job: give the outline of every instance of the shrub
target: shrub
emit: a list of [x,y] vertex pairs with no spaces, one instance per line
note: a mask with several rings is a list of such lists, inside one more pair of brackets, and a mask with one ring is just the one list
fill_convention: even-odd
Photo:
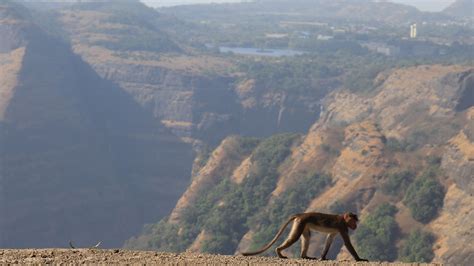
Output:
[[410,262],[427,263],[431,262],[434,257],[432,246],[435,240],[434,236],[432,234],[422,231],[418,230],[414,230],[409,236],[407,240],[401,248],[400,253],[399,259],[404,262]]
[[339,201],[337,201],[330,205],[329,208],[330,212],[333,213],[341,214],[345,212],[347,209],[344,204]]
[[160,251],[169,252],[181,252],[185,250],[192,242],[193,238],[189,236],[190,232],[190,228],[183,228],[179,235],[178,233],[180,226],[178,225],[167,223],[164,219],[157,224],[152,226],[152,232],[153,236],[148,242],[149,248],[155,249]]
[[414,219],[423,223],[427,223],[437,216],[439,209],[443,206],[444,192],[443,186],[435,179],[436,169],[433,168],[429,168],[409,186],[403,202],[409,208]]
[[393,137],[389,137],[386,141],[385,147],[390,151],[396,152],[403,151],[405,150],[406,144]]
[[[251,157],[253,164],[248,177],[239,185],[224,180],[219,192],[216,192],[217,197],[206,201],[213,206],[211,211],[205,211],[207,219],[203,222],[203,228],[208,232],[213,236],[204,243],[202,251],[204,252],[224,254],[232,254],[244,233],[249,229],[247,220],[260,210],[261,206],[266,206],[271,193],[275,188],[278,177],[277,168],[286,158],[290,153],[290,149],[293,144],[299,137],[297,134],[280,134],[269,138],[261,142],[255,149]],[[219,200],[224,205],[215,204]]]
[[342,202],[338,201],[334,201],[328,208],[331,213],[338,214],[342,214],[346,212],[350,212],[357,213],[358,209],[355,203],[356,202],[348,201]]
[[259,224],[262,226],[254,235],[251,249],[259,248],[270,241],[277,232],[282,223],[290,216],[296,213],[303,212],[313,198],[315,198],[326,186],[330,184],[331,180],[330,176],[318,173],[314,173],[305,176],[295,185],[287,190],[283,195],[275,200],[269,209],[254,217],[250,222],[252,224]]
[[397,210],[395,206],[388,204],[382,204],[364,220],[356,231],[354,235],[355,242],[360,256],[369,260],[388,261],[392,261],[396,259],[397,255],[395,243],[397,239],[399,229],[394,217]]
[[416,131],[407,137],[406,141],[406,145],[405,150],[408,151],[414,151],[426,144],[427,140],[431,138],[430,137],[426,132],[422,131]]
[[[150,239],[143,245],[149,248],[164,251],[177,252],[181,252],[189,247],[203,229],[211,233],[212,237],[203,243],[203,250],[209,252],[230,254],[230,250],[234,249],[238,239],[240,239],[242,232],[246,230],[245,225],[248,213],[248,208],[243,207],[245,204],[242,199],[244,198],[242,188],[236,184],[232,183],[229,178],[225,177],[210,190],[200,195],[191,206],[186,209],[179,224],[170,224],[165,219],[154,225],[147,226],[144,235],[151,235]],[[252,138],[236,138],[239,144],[233,152],[239,157],[237,154],[246,156],[258,145],[259,140]],[[225,202],[225,206],[221,206],[217,203],[221,202]],[[226,233],[227,228],[230,230]],[[255,189],[259,189],[258,185]]]
[[149,33],[141,35],[137,35],[133,38],[125,37],[120,38],[118,41],[114,41],[104,40],[96,41],[92,44],[102,46],[108,49],[122,51],[140,51],[163,52],[176,52],[181,49],[174,43],[168,39],[162,36],[158,36],[153,33]]
[[338,156],[340,155],[340,151],[338,149],[334,148],[331,146],[327,144],[322,144],[321,147],[325,152],[330,154],[331,155]]
[[429,137],[427,133],[422,131],[418,131],[414,132],[410,135],[404,140],[399,140],[395,138],[391,137],[387,139],[385,148],[386,147],[389,151],[397,152],[408,151],[414,151],[423,146],[426,142]]
[[392,195],[396,195],[401,191],[402,191],[406,190],[409,186],[413,179],[414,173],[410,171],[406,170],[404,171],[397,172],[393,173],[389,173],[387,181],[382,185],[382,191],[385,193]]
[[439,166],[441,164],[442,158],[438,156],[431,155],[426,158],[427,163],[432,166]]
[[345,78],[343,82],[345,87],[354,92],[367,92],[373,90],[374,86],[373,81],[377,76],[384,68],[383,64],[368,64],[370,65],[359,66],[361,67],[352,69],[349,73]]

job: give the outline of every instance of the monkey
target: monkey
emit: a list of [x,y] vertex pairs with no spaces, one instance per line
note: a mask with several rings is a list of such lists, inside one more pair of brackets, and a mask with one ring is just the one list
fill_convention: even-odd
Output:
[[272,246],[283,233],[286,227],[293,221],[290,233],[285,241],[275,249],[277,256],[284,259],[288,258],[280,253],[292,245],[302,236],[301,243],[301,258],[308,259],[317,259],[312,257],[307,256],[311,234],[310,230],[314,230],[328,234],[326,240],[325,246],[320,260],[327,260],[326,257],[332,243],[335,237],[340,234],[346,247],[356,261],[368,261],[368,260],[360,258],[351,243],[349,235],[349,228],[353,230],[357,229],[357,222],[359,221],[357,215],[350,212],[339,215],[311,212],[308,213],[302,213],[291,216],[281,227],[273,239],[260,250],[253,252],[245,252],[241,254],[247,256],[256,255],[262,253]]

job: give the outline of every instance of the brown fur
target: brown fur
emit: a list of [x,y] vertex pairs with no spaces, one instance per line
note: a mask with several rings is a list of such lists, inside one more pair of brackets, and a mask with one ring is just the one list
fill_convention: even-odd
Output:
[[262,253],[275,243],[289,223],[293,221],[291,230],[286,240],[278,247],[275,250],[277,254],[280,258],[288,258],[281,254],[281,251],[293,245],[302,235],[301,258],[314,259],[307,256],[308,247],[310,242],[311,230],[323,232],[328,234],[324,250],[320,259],[325,260],[330,247],[335,237],[340,234],[346,247],[357,262],[358,261],[367,261],[360,258],[351,243],[348,232],[350,227],[353,231],[357,228],[358,216],[352,213],[345,213],[342,215],[327,214],[314,212],[304,213],[294,215],[288,219],[271,241],[258,251],[241,253],[245,256],[256,255]]

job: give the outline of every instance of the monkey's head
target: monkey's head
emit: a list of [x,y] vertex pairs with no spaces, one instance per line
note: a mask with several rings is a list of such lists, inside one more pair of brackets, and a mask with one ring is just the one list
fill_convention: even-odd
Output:
[[357,222],[359,221],[357,215],[351,212],[346,212],[348,213],[344,213],[343,217],[345,222],[350,229],[355,230],[357,227]]

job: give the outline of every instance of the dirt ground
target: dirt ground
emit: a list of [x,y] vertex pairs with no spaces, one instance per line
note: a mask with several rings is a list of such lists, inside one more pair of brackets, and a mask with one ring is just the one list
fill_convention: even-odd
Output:
[[177,254],[147,251],[114,250],[92,249],[12,249],[8,250],[0,250],[0,264],[84,264],[143,264],[166,265],[421,265],[419,264],[387,263],[374,262],[364,263],[357,263],[354,261],[327,261],[323,262],[319,261],[290,259],[286,260],[270,257],[252,256],[254,257],[213,255],[206,254],[186,253]]

